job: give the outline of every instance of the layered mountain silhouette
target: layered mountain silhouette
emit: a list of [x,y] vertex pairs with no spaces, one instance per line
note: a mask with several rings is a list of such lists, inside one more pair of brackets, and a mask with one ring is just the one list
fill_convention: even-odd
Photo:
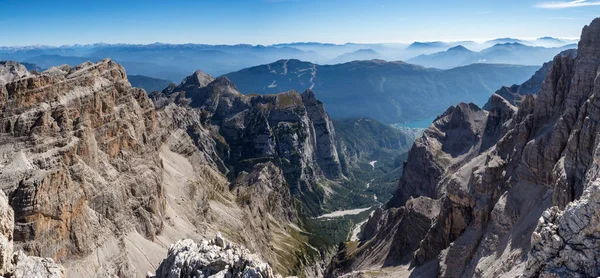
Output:
[[[76,45],[55,47],[45,46],[0,47],[0,60],[9,60],[38,65],[42,70],[54,66],[64,64],[75,66],[86,61],[96,61],[107,57],[125,66],[129,75],[139,75],[168,80],[181,80],[190,72],[200,69],[214,76],[218,76],[253,66],[270,63],[282,59],[297,59],[318,64],[335,64],[359,60],[383,59],[389,61],[407,60],[420,55],[437,53],[459,45],[475,51],[493,46],[490,42],[480,43],[468,41],[458,42],[415,42],[411,44],[397,43],[378,43],[366,44],[354,43],[338,44],[311,42],[283,43],[266,46],[241,44],[237,45],[177,44],[156,43],[143,45],[125,44],[104,44]],[[558,47],[573,43],[572,41],[546,37],[530,41],[516,41],[529,46]],[[501,42],[515,42],[515,40],[497,40]]]
[[576,48],[576,45],[572,44],[553,48],[547,48],[539,46],[530,46],[523,44],[517,40],[507,39],[501,39],[498,44],[482,50],[478,52],[470,50],[461,45],[448,49],[448,50],[427,55],[421,55],[408,60],[408,62],[429,67],[445,69],[477,63],[515,64],[526,65],[540,65],[552,59],[552,57],[561,52],[568,49]]
[[291,90],[303,90],[309,88],[324,102],[328,112],[335,118],[354,117],[366,117],[387,123],[401,123],[431,118],[444,111],[447,106],[459,100],[484,104],[495,89],[507,84],[520,83],[528,79],[539,68],[534,66],[516,66],[510,65],[476,64],[449,70],[430,69],[401,62],[386,62],[381,60],[359,61],[335,65],[321,65],[295,60],[283,60],[273,63],[249,68],[224,75],[234,82],[243,94],[268,94]]

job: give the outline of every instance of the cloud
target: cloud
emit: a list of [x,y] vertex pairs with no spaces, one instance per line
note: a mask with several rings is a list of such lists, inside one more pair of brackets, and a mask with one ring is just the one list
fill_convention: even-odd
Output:
[[574,1],[567,1],[553,2],[549,2],[541,3],[535,6],[535,7],[539,8],[550,9],[556,9],[573,8],[577,7],[594,6],[600,6],[600,1],[577,0],[576,0]]

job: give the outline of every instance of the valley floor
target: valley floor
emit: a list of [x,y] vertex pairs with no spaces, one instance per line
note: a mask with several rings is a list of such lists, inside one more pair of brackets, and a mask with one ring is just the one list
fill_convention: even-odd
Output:
[[373,207],[368,207],[366,208],[361,208],[346,210],[341,211],[337,211],[319,216],[318,218],[320,219],[325,218],[333,218],[340,217],[348,215],[355,215],[360,214],[360,213],[371,209]]

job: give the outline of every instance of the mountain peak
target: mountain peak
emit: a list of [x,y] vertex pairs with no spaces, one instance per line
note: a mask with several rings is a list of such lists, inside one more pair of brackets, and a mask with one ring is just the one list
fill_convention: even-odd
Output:
[[600,54],[600,18],[596,18],[588,25],[583,28],[581,38],[579,44],[578,56],[582,57],[597,58]]
[[181,85],[196,85],[202,87],[204,87],[211,83],[211,82],[215,80],[213,77],[199,70],[197,70],[191,75],[187,77],[182,81]]
[[447,51],[450,52],[471,52],[470,50],[465,47],[461,45],[459,45],[448,49]]
[[25,66],[19,63],[11,61],[0,61],[0,85],[6,84],[18,79],[29,76],[30,73]]
[[447,43],[446,43],[439,41],[434,41],[432,42],[413,42],[413,43],[409,45],[408,49],[417,48],[441,48],[447,46]]
[[353,53],[373,54],[377,54],[379,53],[372,49],[360,49],[358,50],[357,50]]
[[214,81],[210,83],[211,85],[221,87],[221,86],[226,87],[234,87],[235,89],[235,85],[226,77],[224,75],[213,80]]

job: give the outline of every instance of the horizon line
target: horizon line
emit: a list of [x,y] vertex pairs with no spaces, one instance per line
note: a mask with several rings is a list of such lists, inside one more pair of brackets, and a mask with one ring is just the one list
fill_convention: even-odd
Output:
[[579,41],[580,37],[562,37],[542,36],[535,38],[501,37],[496,38],[476,39],[441,40],[418,40],[406,42],[351,42],[339,43],[310,41],[302,41],[282,42],[270,44],[262,44],[240,43],[231,44],[221,43],[197,43],[193,42],[181,43],[159,42],[145,43],[128,43],[124,42],[108,43],[103,42],[63,44],[59,45],[53,44],[39,44],[17,45],[0,45],[0,48],[53,48],[74,47],[78,46],[82,47],[99,46],[116,46],[120,45],[127,46],[139,46],[162,45],[171,45],[175,46],[180,45],[194,45],[217,46],[239,46],[243,45],[255,47],[275,47],[279,45],[296,44],[314,44],[333,45],[340,46],[352,44],[363,45],[409,45],[415,43],[433,43],[437,42],[448,43],[473,42],[479,44],[483,44],[489,41],[501,39],[511,39],[525,41],[534,41],[543,38],[550,38],[562,40],[572,40]]

